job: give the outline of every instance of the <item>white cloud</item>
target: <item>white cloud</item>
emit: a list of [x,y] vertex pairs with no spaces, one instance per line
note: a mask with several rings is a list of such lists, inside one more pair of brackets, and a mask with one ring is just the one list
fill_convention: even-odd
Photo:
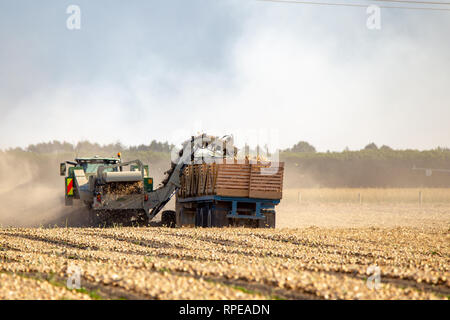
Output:
[[242,134],[267,128],[279,131],[280,147],[286,148],[300,140],[307,140],[321,150],[342,150],[345,146],[360,148],[370,141],[395,147],[429,148],[447,144],[450,130],[447,124],[449,118],[450,78],[450,46],[442,40],[450,29],[450,23],[442,16],[428,16],[424,13],[400,14],[384,13],[381,31],[368,31],[365,26],[365,10],[278,6],[263,6],[259,4],[251,6],[241,27],[242,31],[224,54],[228,58],[227,68],[218,70],[205,68],[188,70],[172,67],[172,61],[150,52],[151,59],[137,61],[120,82],[95,79],[85,84],[74,86],[69,81],[24,97],[0,123],[0,146],[24,145],[54,139],[74,141],[85,139],[106,143],[118,141],[127,144],[147,143],[153,139],[180,142],[196,131],[205,130],[213,134]]

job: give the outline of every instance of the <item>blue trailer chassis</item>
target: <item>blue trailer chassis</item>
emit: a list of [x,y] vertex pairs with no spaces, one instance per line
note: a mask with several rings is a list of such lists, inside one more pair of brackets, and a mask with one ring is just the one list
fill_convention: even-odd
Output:
[[[208,195],[204,196],[185,198],[178,198],[178,202],[182,203],[186,203],[193,202],[200,204],[209,204],[213,210],[219,210],[222,208],[216,208],[214,204],[218,201],[225,202],[231,202],[231,210],[227,212],[226,218],[243,219],[258,219],[262,220],[266,218],[261,211],[262,210],[266,212],[273,212],[275,215],[275,206],[279,204],[280,200],[266,199],[249,198],[233,197],[213,195]],[[238,214],[238,203],[247,203],[255,204],[255,210],[249,214]]]

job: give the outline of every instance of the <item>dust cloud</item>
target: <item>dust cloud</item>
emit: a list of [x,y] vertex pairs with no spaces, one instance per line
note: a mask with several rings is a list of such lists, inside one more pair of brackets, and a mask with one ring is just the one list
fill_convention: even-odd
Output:
[[60,225],[65,222],[77,225],[83,217],[84,208],[80,206],[67,209],[64,205],[64,179],[58,175],[58,168],[56,158],[51,161],[54,165],[54,172],[50,172],[31,157],[30,159],[5,153],[0,154],[0,225],[4,227],[8,226],[21,227],[29,227],[46,226],[56,224]]
[[[66,154],[60,155],[37,156],[31,153],[21,153],[17,155],[9,152],[0,152],[0,228],[9,226],[16,227],[63,226],[80,227],[88,225],[88,209],[79,201],[75,200],[73,206],[68,207],[64,206],[64,177],[59,176],[59,163],[68,160],[73,160],[75,156]],[[154,180],[154,188],[157,188],[164,176],[164,172],[169,168],[169,165],[161,162],[154,165],[150,164],[150,173]],[[174,209],[174,203],[172,199],[166,206],[166,209]]]

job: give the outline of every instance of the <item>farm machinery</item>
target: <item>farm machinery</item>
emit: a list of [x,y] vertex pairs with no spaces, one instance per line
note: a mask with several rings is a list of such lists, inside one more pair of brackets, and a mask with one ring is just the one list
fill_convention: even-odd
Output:
[[[181,151],[173,155],[170,169],[165,172],[166,176],[158,188],[154,188],[148,165],[144,165],[140,160],[122,162],[120,154],[114,158],[93,157],[89,158],[77,158],[60,164],[60,175],[65,177],[65,206],[72,206],[75,201],[81,201],[88,208],[91,225],[117,223],[126,224],[135,223],[146,224],[162,211],[161,220],[165,226],[191,226],[220,227],[232,225],[239,225],[257,227],[275,227],[275,208],[281,198],[283,171],[283,164],[257,161],[252,162],[247,159],[241,162],[236,160],[237,149],[234,145],[231,137],[220,138],[203,134],[183,142]],[[176,210],[161,211],[175,194],[176,200]]]
[[[98,222],[115,221],[146,221],[147,218],[142,204],[146,197],[147,192],[153,191],[153,178],[149,177],[148,165],[143,165],[140,160],[122,162],[119,153],[117,158],[104,158],[96,156],[89,158],[76,158],[74,162],[68,161],[60,164],[60,175],[65,176],[65,206],[73,206],[74,200],[78,200],[85,204],[89,210],[89,217],[90,223],[94,224]],[[67,171],[67,164],[69,167]]]

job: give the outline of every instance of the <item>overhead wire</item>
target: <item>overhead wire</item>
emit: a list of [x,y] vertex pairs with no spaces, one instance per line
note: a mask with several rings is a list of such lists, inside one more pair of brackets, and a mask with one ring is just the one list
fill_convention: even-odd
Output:
[[[266,2],[284,3],[293,4],[302,4],[313,5],[334,6],[338,6],[359,7],[365,7],[365,8],[369,6],[369,4],[355,3],[330,2],[324,1],[315,1],[287,0],[257,0],[255,1]],[[446,8],[424,7],[417,7],[399,6],[395,6],[377,5],[378,7],[383,8],[397,9],[418,10],[441,11],[450,11],[450,8]],[[410,0],[371,0],[374,1],[384,1],[401,2],[405,2]],[[445,5],[450,4],[450,3],[441,3]]]

